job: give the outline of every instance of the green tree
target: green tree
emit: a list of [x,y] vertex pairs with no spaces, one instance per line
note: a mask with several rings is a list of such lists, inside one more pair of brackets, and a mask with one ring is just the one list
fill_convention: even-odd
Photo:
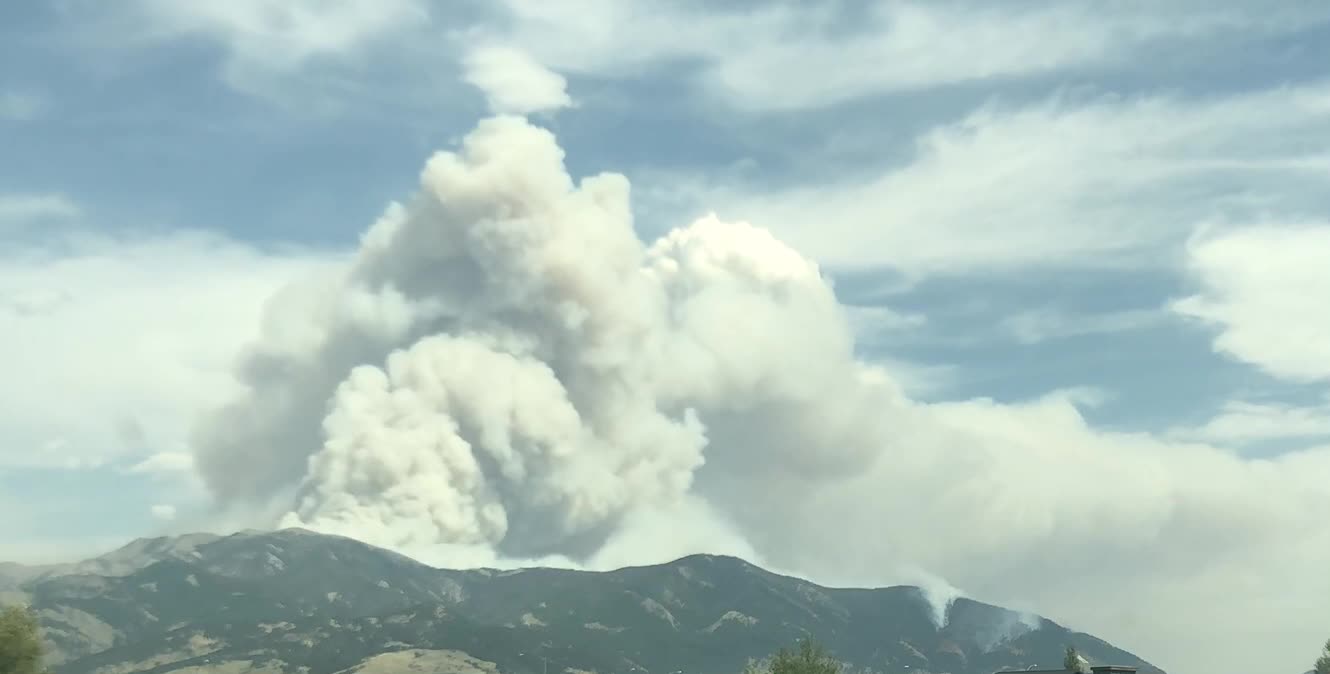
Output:
[[36,617],[29,609],[22,607],[12,606],[0,610],[0,674],[39,674],[43,671],[41,665],[43,650]]
[[745,674],[841,674],[841,663],[829,655],[824,648],[809,639],[802,639],[797,650],[782,648],[764,663],[749,663],[745,670]]
[[1313,670],[1314,674],[1330,674],[1330,640],[1328,640],[1324,646],[1322,654],[1317,660]]
[[1064,670],[1077,674],[1089,674],[1088,665],[1087,661],[1082,657],[1074,647],[1069,645],[1066,649],[1063,665]]

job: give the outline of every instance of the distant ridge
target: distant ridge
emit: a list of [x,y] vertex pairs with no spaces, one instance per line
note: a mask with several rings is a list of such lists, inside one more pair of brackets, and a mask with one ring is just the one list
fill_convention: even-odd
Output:
[[963,598],[951,603],[940,626],[924,594],[917,587],[833,588],[770,572],[737,557],[697,554],[664,563],[595,573],[550,568],[441,570],[356,540],[296,530],[142,539],[90,561],[41,567],[0,566],[0,581],[38,610],[53,652],[57,674],[308,672],[312,674],[388,671],[376,668],[412,665],[526,674],[540,671],[622,673],[634,667],[659,673],[738,674],[746,663],[810,634],[853,669],[885,674],[916,673],[984,674],[1033,666],[1056,667],[1069,643],[1097,664],[1137,665],[1143,674],[1161,672],[1147,661],[1089,635],[1070,631],[1052,621]]

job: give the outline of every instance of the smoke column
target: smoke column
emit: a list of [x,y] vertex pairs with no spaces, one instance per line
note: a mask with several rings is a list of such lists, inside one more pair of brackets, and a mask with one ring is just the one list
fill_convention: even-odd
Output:
[[[480,122],[457,150],[430,158],[414,197],[387,207],[340,269],[291,284],[267,303],[261,339],[248,347],[236,372],[244,394],[200,419],[193,437],[197,469],[230,526],[300,525],[387,546],[440,565],[554,564],[599,567],[658,562],[693,552],[730,553],[832,585],[917,582],[939,628],[960,586],[989,601],[1023,604],[1147,652],[1208,653],[1216,634],[1245,639],[1255,624],[1289,642],[1319,643],[1330,589],[1330,447],[1254,461],[1207,445],[1093,428],[1081,415],[1074,390],[1011,404],[982,399],[923,404],[906,398],[886,370],[855,359],[853,331],[822,270],[759,227],[707,216],[646,243],[634,233],[628,181],[615,173],[573,180],[553,134],[520,116],[496,116]],[[473,75],[503,89],[493,109],[529,113],[573,104],[552,78]],[[548,85],[537,98],[523,81]],[[501,62],[479,57],[476,69]]]
[[[627,179],[609,173],[573,181],[553,134],[519,116],[484,119],[456,150],[429,159],[414,197],[388,207],[343,267],[293,284],[269,301],[260,340],[247,349],[237,372],[245,393],[199,421],[194,438],[198,472],[233,526],[296,525],[354,537],[450,567],[538,562],[592,567],[658,562],[692,552],[727,552],[828,583],[908,583],[919,568],[997,604],[1018,600],[1056,618],[1150,649],[1202,648],[1213,632],[1240,634],[1255,620],[1314,641],[1313,622],[1288,616],[1326,611],[1306,598],[1330,593],[1329,450],[1312,450],[1254,461],[1209,446],[1093,429],[1080,414],[1073,391],[1012,405],[981,399],[925,405],[908,399],[883,368],[856,360],[848,319],[819,267],[756,226],[707,216],[647,243],[634,234]],[[1204,613],[1213,628],[1189,644],[1166,642],[1134,615],[1148,608],[1149,624],[1193,625],[1216,596],[1243,610]],[[954,591],[924,593],[940,626]],[[1118,633],[1097,626],[1112,614]]]
[[[248,354],[242,373],[250,395],[212,416],[200,427],[198,463],[210,488],[223,504],[296,496],[281,523],[347,533],[398,549],[439,544],[490,549],[499,557],[530,558],[555,554],[582,561],[600,549],[630,512],[679,506],[707,461],[717,464],[713,482],[757,472],[834,476],[865,469],[887,442],[883,418],[899,396],[884,376],[854,361],[848,325],[817,267],[758,228],[707,217],[646,247],[633,232],[627,180],[607,173],[573,184],[553,135],[516,116],[485,119],[456,153],[439,153],[427,163],[416,198],[391,208],[367,233],[353,262],[336,277],[318,280],[273,301],[266,339]],[[762,447],[759,465],[751,467],[750,446]]]

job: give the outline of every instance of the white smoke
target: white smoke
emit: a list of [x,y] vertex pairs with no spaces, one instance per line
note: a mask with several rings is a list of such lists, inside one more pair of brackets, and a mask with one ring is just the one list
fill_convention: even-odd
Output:
[[513,47],[483,44],[470,49],[465,59],[465,79],[485,93],[490,111],[501,114],[528,114],[573,106],[573,101],[566,92],[567,83],[564,77],[546,68],[522,50]]
[[964,596],[963,592],[950,584],[946,580],[921,570],[917,570],[908,575],[914,576],[914,584],[918,589],[921,597],[929,607],[929,615],[936,628],[941,629],[947,625],[950,609],[956,600]]
[[627,513],[676,505],[689,492],[708,446],[720,480],[750,473],[745,447],[757,441],[768,455],[766,471],[797,476],[840,473],[867,466],[885,441],[881,420],[897,394],[853,360],[850,333],[834,297],[816,267],[760,229],[706,218],[645,248],[633,232],[625,179],[604,174],[573,185],[553,135],[514,116],[482,121],[459,153],[441,153],[427,163],[420,193],[408,206],[394,206],[366,235],[358,257],[340,277],[290,291],[274,303],[269,326],[275,337],[256,348],[242,370],[250,394],[206,422],[198,438],[202,473],[221,501],[266,500],[297,484],[300,496],[282,523],[333,530],[394,547],[445,545],[481,546],[518,559],[557,554],[585,560],[602,547]]
[[[202,420],[195,437],[197,468],[221,507],[278,515],[254,524],[294,524],[344,534],[458,566],[526,559],[593,566],[653,562],[688,552],[737,552],[807,576],[920,582],[894,570],[922,567],[998,604],[1018,597],[1067,622],[1149,651],[1173,625],[1196,625],[1195,608],[1224,597],[1243,610],[1206,612],[1209,630],[1195,634],[1197,649],[1216,634],[1239,634],[1254,619],[1311,640],[1329,614],[1304,598],[1330,593],[1329,451],[1310,451],[1265,461],[1248,461],[1209,447],[1092,430],[1064,393],[1014,406],[979,400],[925,406],[907,399],[885,370],[857,361],[848,320],[819,268],[760,228],[708,216],[646,245],[634,234],[627,179],[610,173],[573,181],[553,134],[517,116],[483,120],[458,149],[429,159],[416,197],[390,207],[365,235],[353,260],[334,274],[307,280],[272,298],[262,332],[237,372],[246,394]],[[939,627],[958,591],[940,581],[923,590]],[[687,531],[686,543],[663,545],[673,531]]]
[[1041,620],[1036,614],[1026,611],[1003,612],[996,621],[985,630],[980,630],[976,635],[977,644],[985,651],[990,651],[1003,644],[1016,639],[1030,632],[1040,629],[1042,625]]

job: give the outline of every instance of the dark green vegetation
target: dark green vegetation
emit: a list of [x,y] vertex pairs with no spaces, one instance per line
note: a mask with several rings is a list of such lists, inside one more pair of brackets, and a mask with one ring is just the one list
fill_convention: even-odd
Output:
[[11,606],[0,609],[0,674],[39,674],[43,671],[41,666],[43,649],[38,632],[38,623],[34,614],[23,607]]
[[0,567],[11,593],[29,601],[39,614],[57,673],[207,671],[225,662],[227,673],[306,670],[312,674],[348,671],[375,654],[412,649],[462,652],[507,674],[576,671],[625,674],[735,674],[757,659],[811,636],[827,651],[788,651],[765,662],[770,674],[832,674],[831,657],[851,671],[989,674],[998,670],[1057,666],[1068,643],[1094,663],[1137,665],[1144,674],[1160,670],[1096,638],[993,606],[960,598],[951,606],[945,626],[935,626],[930,608],[916,588],[832,589],[771,573],[735,558],[699,555],[661,565],[598,573],[540,569],[515,571],[435,569],[353,540],[291,531],[145,540],[90,563],[57,568]]
[[828,653],[822,646],[811,639],[806,638],[801,640],[797,651],[782,648],[765,663],[752,663],[745,670],[745,674],[840,674],[842,667],[841,663]]
[[1062,667],[1065,670],[1074,674],[1091,674],[1086,662],[1079,653],[1074,646],[1067,646],[1065,653]]
[[1321,655],[1317,660],[1314,666],[1313,674],[1330,674],[1330,640],[1328,640],[1324,647]]

